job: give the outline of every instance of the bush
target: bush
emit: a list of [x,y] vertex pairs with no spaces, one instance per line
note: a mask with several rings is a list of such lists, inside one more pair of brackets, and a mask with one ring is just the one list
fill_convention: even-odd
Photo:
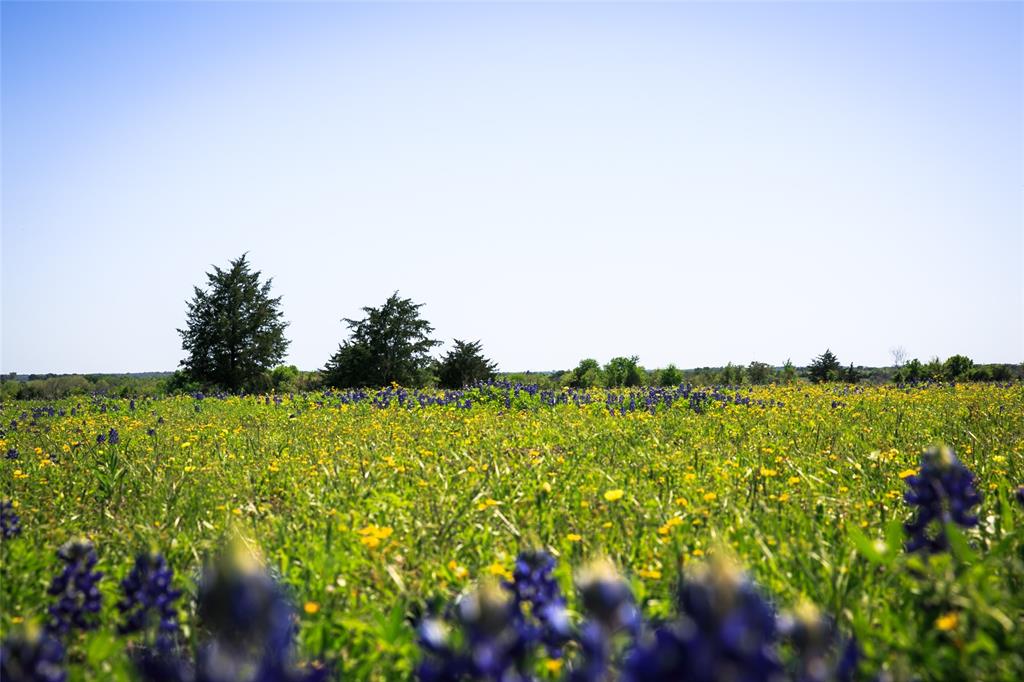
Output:
[[639,386],[645,383],[646,373],[638,364],[638,356],[623,357],[614,357],[605,365],[604,370],[605,386],[610,387],[632,387]]
[[683,381],[683,373],[673,364],[669,364],[666,368],[660,371],[658,375],[658,385],[664,387],[672,387],[680,385]]

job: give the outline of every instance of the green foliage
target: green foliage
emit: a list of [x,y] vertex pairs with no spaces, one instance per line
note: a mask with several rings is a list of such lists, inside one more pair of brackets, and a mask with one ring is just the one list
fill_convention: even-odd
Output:
[[752,361],[749,365],[746,372],[749,382],[755,385],[762,385],[770,383],[772,379],[772,370],[771,366],[764,362]]
[[287,323],[282,320],[279,297],[270,297],[272,279],[260,283],[260,272],[251,270],[245,253],[224,270],[215,266],[213,273],[207,273],[208,289],[194,288],[194,295],[188,306],[186,328],[177,330],[182,338],[182,346],[188,355],[180,363],[190,379],[234,392],[260,387],[263,375],[283,358],[290,342],[283,336]]
[[597,359],[588,358],[581,361],[573,371],[569,385],[575,388],[589,388],[602,385],[604,381],[604,377]]
[[966,377],[974,365],[973,361],[966,356],[957,354],[947,358],[943,365],[943,372],[945,380],[954,381],[959,380]]
[[328,361],[322,372],[325,385],[342,388],[355,387],[380,387],[395,383],[405,386],[415,387],[424,385],[428,381],[431,362],[429,350],[440,343],[428,337],[434,328],[418,313],[423,304],[413,303],[411,299],[400,298],[395,291],[380,308],[366,307],[362,309],[367,316],[359,320],[344,318],[352,334]]
[[623,357],[619,356],[611,359],[604,367],[603,373],[606,387],[630,387],[639,386],[645,383],[646,373],[638,364],[638,356]]
[[743,384],[744,371],[742,366],[734,365],[730,362],[720,372],[717,383],[733,386]]
[[279,365],[272,370],[270,374],[270,381],[274,390],[280,392],[293,391],[297,389],[297,385],[300,373],[297,367],[293,365]]
[[441,387],[455,389],[464,387],[474,383],[490,380],[495,376],[497,365],[483,356],[480,341],[472,342],[464,342],[455,338],[454,346],[439,362],[437,368],[438,381]]
[[782,368],[780,379],[783,384],[791,384],[795,382],[797,378],[797,374],[796,369],[791,360],[787,358],[785,363]]
[[658,385],[664,387],[672,387],[680,385],[684,379],[682,372],[673,364],[670,364],[658,373]]
[[840,380],[842,377],[842,367],[837,357],[827,348],[824,353],[813,360],[809,367],[809,377],[812,383],[820,383]]

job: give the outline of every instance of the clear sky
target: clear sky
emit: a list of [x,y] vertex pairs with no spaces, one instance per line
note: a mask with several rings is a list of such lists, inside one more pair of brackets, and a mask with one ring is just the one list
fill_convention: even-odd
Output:
[[829,346],[845,364],[886,365],[896,344],[922,359],[962,352],[981,362],[1024,361],[1024,6],[1020,3],[488,4],[2,3],[2,372],[100,372],[172,370],[178,364],[186,300],[209,268],[246,252],[281,296],[292,342],[288,360],[304,369],[319,368],[347,333],[341,321],[396,291],[421,303],[439,338],[478,339],[503,370],[570,368],[581,358],[636,354],[647,367],[793,361],[800,366]]

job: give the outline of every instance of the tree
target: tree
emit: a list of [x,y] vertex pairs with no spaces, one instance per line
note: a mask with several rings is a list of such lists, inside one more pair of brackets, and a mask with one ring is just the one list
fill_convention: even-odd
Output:
[[894,375],[892,380],[896,383],[915,383],[921,381],[924,377],[924,367],[919,359],[915,358],[905,363]]
[[437,367],[439,382],[442,387],[455,389],[464,387],[472,383],[493,379],[498,365],[483,356],[480,341],[472,342],[464,342],[455,338],[453,348],[440,361]]
[[743,382],[744,370],[742,366],[734,365],[730,361],[721,371],[717,383],[728,386],[741,385]]
[[186,329],[177,330],[182,338],[182,348],[189,354],[180,363],[189,380],[214,385],[233,392],[252,386],[265,372],[282,360],[290,343],[283,334],[288,323],[283,321],[279,297],[273,298],[270,294],[272,278],[260,283],[260,272],[251,270],[245,253],[225,270],[215,266],[212,273],[207,273],[208,289],[194,288],[194,298],[187,303]]
[[847,370],[843,371],[843,380],[849,383],[855,384],[859,382],[862,378],[860,374],[854,367],[853,363],[851,362]]
[[788,358],[782,368],[781,375],[781,381],[786,384],[790,384],[796,381],[797,375],[796,369],[791,360]]
[[380,387],[394,382],[406,386],[421,386],[425,382],[431,361],[428,351],[440,343],[428,336],[434,330],[430,323],[420,317],[419,310],[423,305],[399,297],[396,290],[380,308],[367,307],[361,308],[367,316],[361,320],[343,319],[351,331],[351,338],[339,345],[339,349],[328,361],[322,373],[325,385],[337,387]]
[[679,386],[683,381],[683,374],[674,364],[670,364],[658,374],[658,382],[661,387],[672,387]]
[[946,379],[951,381],[955,381],[964,377],[968,374],[974,365],[973,361],[968,357],[958,354],[947,358],[943,365],[944,374]]
[[573,371],[569,385],[574,388],[590,388],[599,385],[603,382],[603,378],[600,366],[597,360],[592,358],[582,359]]
[[895,346],[889,350],[890,354],[893,358],[894,366],[898,369],[902,367],[905,363],[907,358],[907,350],[902,346]]
[[752,361],[747,368],[747,376],[751,384],[766,384],[770,382],[772,371],[771,366],[766,363],[757,361]]
[[644,381],[644,371],[638,366],[638,356],[629,357],[614,357],[604,367],[606,386],[611,387],[631,387],[641,385]]
[[823,354],[814,358],[809,368],[809,378],[814,383],[819,383],[840,380],[841,364],[836,356],[828,348]]

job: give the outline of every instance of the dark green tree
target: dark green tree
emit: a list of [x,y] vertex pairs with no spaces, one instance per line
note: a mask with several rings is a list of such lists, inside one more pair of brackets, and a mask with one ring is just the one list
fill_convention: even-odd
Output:
[[747,368],[747,375],[748,379],[751,384],[768,384],[772,378],[772,367],[766,363],[757,361],[752,361]]
[[439,362],[437,368],[438,379],[441,387],[455,389],[464,387],[473,383],[493,379],[497,370],[497,365],[483,356],[480,341],[472,342],[464,342],[455,338],[454,346]]
[[782,383],[787,384],[795,383],[797,376],[796,369],[791,360],[792,359],[787,359],[785,364],[783,365],[780,376]]
[[669,364],[665,369],[661,370],[658,376],[658,382],[661,387],[674,387],[678,386],[682,383],[684,378],[682,372],[673,364]]
[[252,387],[265,372],[282,360],[290,343],[283,334],[288,322],[283,321],[279,298],[270,296],[272,278],[260,283],[260,272],[251,270],[245,253],[224,269],[215,266],[213,273],[207,273],[208,289],[194,287],[194,298],[188,302],[186,328],[177,330],[182,338],[182,347],[189,355],[179,363],[190,380],[219,387],[233,392]]
[[855,368],[852,362],[851,362],[848,368],[843,373],[843,379],[845,382],[854,384],[858,383],[862,378],[860,374]]
[[946,379],[952,381],[958,380],[966,377],[974,365],[973,361],[967,356],[957,354],[947,358],[943,365],[944,374]]
[[573,371],[570,386],[577,388],[589,388],[600,385],[603,380],[601,369],[597,360],[592,358],[588,358],[581,361]]
[[607,387],[631,387],[643,385],[645,377],[645,372],[638,364],[638,356],[629,357],[614,357],[604,367],[604,375]]
[[739,385],[743,383],[744,370],[742,366],[734,365],[730,361],[721,371],[718,378],[718,383],[730,386],[735,385]]
[[359,320],[343,318],[351,331],[351,335],[330,358],[322,371],[324,384],[335,387],[379,387],[394,383],[415,387],[422,386],[426,381],[431,361],[429,350],[441,342],[429,338],[433,328],[429,322],[421,318],[418,310],[424,305],[413,303],[411,299],[400,298],[395,291],[380,308],[367,307],[361,308],[367,316]]
[[813,360],[808,369],[809,378],[814,383],[819,383],[840,380],[842,371],[841,364],[835,355],[828,348],[824,353]]

